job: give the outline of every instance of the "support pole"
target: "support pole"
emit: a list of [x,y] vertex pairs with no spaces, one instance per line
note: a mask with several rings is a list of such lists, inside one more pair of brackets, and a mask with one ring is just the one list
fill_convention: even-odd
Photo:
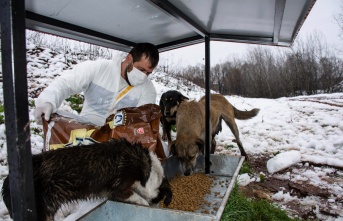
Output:
[[30,141],[30,125],[28,111],[28,94],[26,65],[25,10],[25,0],[1,0],[0,7],[1,35],[2,68],[3,80],[3,89],[5,113],[5,120],[7,149],[9,169],[9,178],[11,199],[12,219],[16,221],[26,221],[37,220],[33,180],[32,157]]
[[210,127],[210,40],[208,36],[205,36],[205,94],[206,98],[205,109],[205,113],[206,118],[205,121],[206,128],[205,149],[205,173],[208,174],[210,173],[210,150],[211,146]]

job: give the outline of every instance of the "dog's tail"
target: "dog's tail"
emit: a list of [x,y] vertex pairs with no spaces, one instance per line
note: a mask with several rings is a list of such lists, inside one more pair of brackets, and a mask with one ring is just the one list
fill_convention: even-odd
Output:
[[242,111],[237,109],[233,106],[232,105],[234,112],[234,116],[237,120],[238,119],[242,120],[249,119],[256,116],[258,113],[260,109],[256,108],[253,109],[249,111]]

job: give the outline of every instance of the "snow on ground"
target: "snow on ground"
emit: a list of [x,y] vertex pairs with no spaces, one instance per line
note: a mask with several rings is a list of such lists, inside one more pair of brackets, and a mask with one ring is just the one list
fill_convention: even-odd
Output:
[[[343,220],[343,137],[343,93],[325,94],[276,99],[246,98],[238,96],[225,96],[239,110],[248,110],[259,107],[260,111],[256,117],[248,120],[236,120],[240,133],[240,137],[244,147],[249,156],[267,155],[270,159],[268,164],[273,169],[265,176],[274,176],[279,178],[296,182],[306,181],[315,186],[324,187],[329,191],[331,197],[326,200],[338,210],[336,217],[321,213],[319,209],[322,202],[314,196],[309,196],[298,199],[302,204],[307,204],[313,206],[313,212],[318,220]],[[31,53],[34,55],[28,55],[29,91],[31,95],[50,82],[54,76],[58,75],[59,71],[68,67],[63,61],[63,56],[53,54],[48,49],[42,53]],[[158,92],[157,104],[162,93],[170,89],[177,90],[192,99],[199,100],[204,94],[204,90],[192,84],[185,86],[183,80],[174,78],[164,73],[157,72],[150,76]],[[240,155],[239,149],[234,141],[234,137],[229,128],[223,122],[223,129],[216,137],[218,147],[216,154]],[[101,201],[92,201],[66,206],[56,214],[55,220],[74,220]],[[5,126],[1,123],[0,128],[0,187],[2,187],[3,180],[8,173],[7,150],[5,135]],[[41,152],[43,144],[41,126],[36,125],[32,114],[33,110],[30,106],[30,115],[32,132],[31,139],[32,153],[36,154]],[[271,197],[281,205],[296,198],[281,189]],[[0,220],[10,221],[9,214],[0,196]],[[245,175],[241,177],[247,186],[252,182],[259,182],[260,178]],[[304,167],[296,167],[290,172],[282,173],[284,168],[303,163]],[[330,178],[334,173],[342,182],[330,182]],[[68,103],[64,103],[62,109],[71,111]],[[279,165],[280,161],[276,160],[279,153],[282,157],[283,165]],[[31,51],[36,47],[30,46]],[[0,93],[2,102],[2,89]],[[310,167],[313,163],[316,167]]]

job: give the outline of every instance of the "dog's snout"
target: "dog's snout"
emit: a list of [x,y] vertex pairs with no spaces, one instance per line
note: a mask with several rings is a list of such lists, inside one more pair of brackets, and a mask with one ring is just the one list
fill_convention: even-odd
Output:
[[192,175],[191,174],[191,170],[189,169],[185,171],[184,174],[186,176]]
[[165,113],[166,116],[170,116],[170,110],[166,110]]

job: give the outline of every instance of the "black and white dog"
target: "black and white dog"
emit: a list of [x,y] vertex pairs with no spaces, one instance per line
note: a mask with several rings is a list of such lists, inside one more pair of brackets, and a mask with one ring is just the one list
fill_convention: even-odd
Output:
[[159,105],[161,109],[162,115],[163,116],[159,119],[162,125],[163,132],[162,139],[164,140],[168,140],[168,145],[169,147],[172,141],[171,138],[171,127],[176,124],[176,117],[177,109],[182,102],[186,100],[189,100],[189,98],[185,96],[178,91],[174,90],[169,90],[161,95]]
[[[120,201],[149,206],[158,203],[165,197],[164,204],[169,205],[172,199],[172,192],[168,181],[164,176],[163,166],[154,153],[143,147],[138,143],[132,144],[123,139],[111,139],[110,141],[102,143],[53,150],[36,155],[32,155],[35,193],[38,217],[39,221],[53,220],[54,215],[61,205],[78,200],[86,200],[92,198],[108,198],[109,200]],[[9,179],[8,175],[3,184],[2,194],[4,202],[12,217]]]

